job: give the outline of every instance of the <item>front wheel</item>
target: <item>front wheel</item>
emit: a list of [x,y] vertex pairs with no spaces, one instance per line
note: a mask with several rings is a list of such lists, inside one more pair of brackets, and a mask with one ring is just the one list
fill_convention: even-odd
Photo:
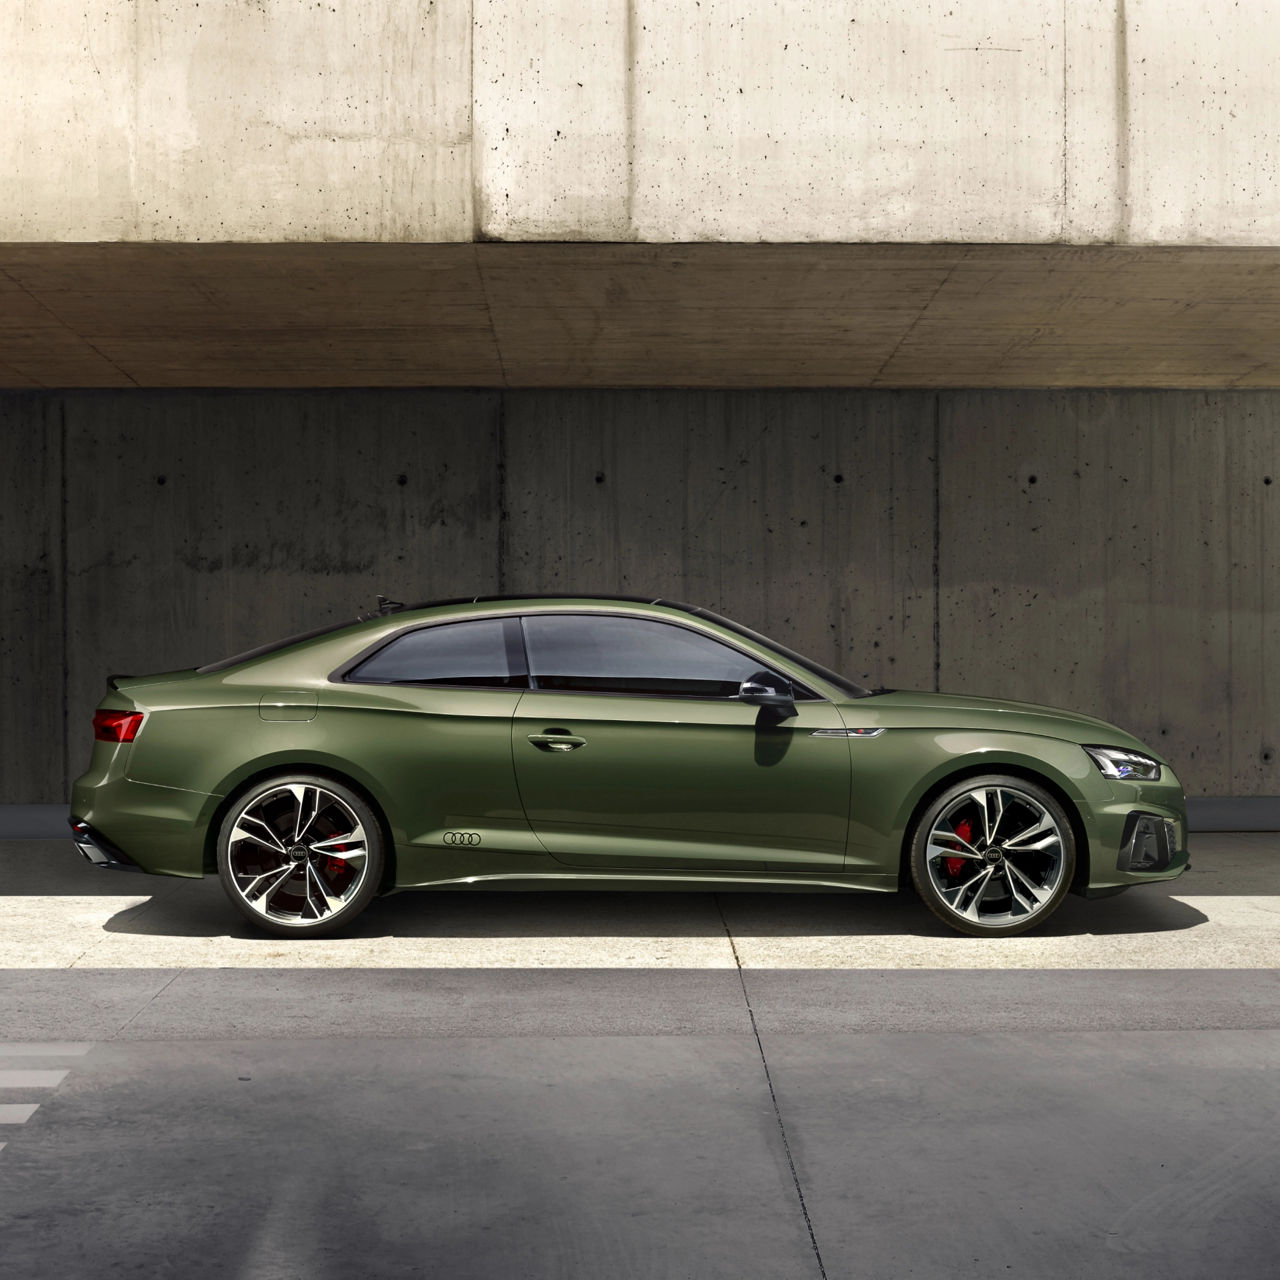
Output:
[[217,859],[220,880],[233,905],[257,927],[280,936],[313,936],[328,934],[348,923],[364,909],[376,891],[383,868],[383,840],[377,819],[367,802],[350,789],[330,779],[304,774],[275,777],[250,788],[229,810],[220,828]]
[[918,892],[931,911],[956,931],[977,936],[1005,936],[1020,933],[1044,922],[1057,909],[1070,887],[1076,864],[1075,840],[1069,818],[1059,802],[1044,788],[1023,778],[999,775],[969,778],[945,791],[930,804],[914,830],[910,850],[911,875]]

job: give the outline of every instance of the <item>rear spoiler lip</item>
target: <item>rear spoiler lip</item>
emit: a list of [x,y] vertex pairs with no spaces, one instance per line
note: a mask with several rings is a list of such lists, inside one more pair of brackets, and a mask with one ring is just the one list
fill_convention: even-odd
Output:
[[115,691],[119,691],[119,687],[116,682],[119,679],[130,679],[135,678],[129,673],[117,673],[109,676],[107,681],[109,688]]

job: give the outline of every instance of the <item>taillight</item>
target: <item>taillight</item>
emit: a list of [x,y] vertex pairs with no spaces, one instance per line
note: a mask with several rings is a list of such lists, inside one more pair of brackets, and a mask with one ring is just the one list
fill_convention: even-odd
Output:
[[93,721],[95,740],[107,742],[128,743],[134,740],[144,718],[143,713],[112,710],[99,710],[94,713]]

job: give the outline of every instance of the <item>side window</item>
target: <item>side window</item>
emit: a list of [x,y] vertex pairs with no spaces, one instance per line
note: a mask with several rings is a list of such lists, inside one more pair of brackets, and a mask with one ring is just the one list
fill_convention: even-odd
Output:
[[743,680],[762,669],[760,662],[710,638],[681,627],[653,620],[587,615],[532,615],[523,619],[531,672],[537,688],[564,691],[716,698],[735,697]]
[[525,673],[517,619],[489,619],[443,624],[412,630],[397,637],[347,674],[346,679],[353,682],[523,689],[529,686]]

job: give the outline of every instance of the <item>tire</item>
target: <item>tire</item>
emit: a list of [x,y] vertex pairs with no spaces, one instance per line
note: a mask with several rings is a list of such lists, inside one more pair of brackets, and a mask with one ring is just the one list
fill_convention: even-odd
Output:
[[378,818],[368,803],[349,788],[329,778],[293,772],[262,781],[238,797],[225,816],[219,831],[217,853],[218,876],[233,905],[258,928],[280,937],[312,937],[330,934],[348,925],[368,904],[380,884],[384,860],[383,839]]
[[924,902],[936,916],[956,931],[973,936],[996,937],[1013,935],[1041,925],[1053,914],[1069,890],[1077,861],[1072,825],[1060,802],[1043,787],[1020,777],[994,774],[964,779],[937,796],[922,814],[912,833],[909,861],[913,883]]

